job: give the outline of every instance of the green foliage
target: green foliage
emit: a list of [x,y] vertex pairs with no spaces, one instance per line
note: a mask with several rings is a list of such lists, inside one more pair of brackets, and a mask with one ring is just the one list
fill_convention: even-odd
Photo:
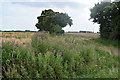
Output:
[[51,33],[56,33],[54,34],[63,33],[62,28],[66,26],[68,23],[70,26],[74,23],[72,23],[72,19],[69,19],[71,18],[67,15],[69,14],[64,13],[54,12],[53,10],[50,9],[42,11],[41,16],[39,16],[37,17],[38,21],[38,23],[36,25],[37,28],[41,31],[45,30],[43,31],[49,31]]
[[120,29],[120,14],[119,16],[120,8],[120,1],[118,2],[111,2],[113,3],[107,2],[103,2],[96,4],[95,5],[92,9],[90,9],[91,13],[90,15],[92,20],[93,18],[93,22],[100,24],[100,33],[102,38],[110,39],[119,40],[120,40],[120,36],[119,38],[120,34],[120,31],[119,33]]
[[69,36],[52,36],[48,34],[36,34],[32,39],[32,44],[31,42],[32,47],[25,46],[17,44],[15,43],[17,42],[3,42],[2,49],[3,47],[2,58],[2,73],[4,78],[40,78],[47,79],[52,78],[56,79],[67,78],[118,78],[118,57],[108,53],[94,46],[89,45],[89,42],[87,41],[80,40],[80,38],[74,36],[67,37]]
[[[93,46],[92,48],[91,45],[88,45],[89,43],[88,41],[76,40],[79,39],[77,37],[74,36],[72,37],[72,36],[51,36],[51,35],[47,35],[47,34],[39,34],[39,35],[37,35],[37,37],[33,37],[33,39],[34,40],[32,44],[36,44],[39,43],[40,44],[42,43],[42,45],[43,47],[46,46],[46,50],[45,50],[46,53],[45,52],[43,56],[46,56],[47,55],[47,57],[50,56],[51,58],[47,60],[51,62],[46,62],[49,63],[49,65],[51,65],[53,71],[53,69],[56,70],[55,67],[54,68],[55,64],[58,64],[56,66],[58,65],[62,66],[60,68],[58,67],[57,74],[56,75],[52,73],[56,73],[56,72],[51,72],[52,75],[55,75],[53,76],[55,78],[57,77],[57,78],[95,78],[95,77],[98,77],[98,78],[105,77],[106,76],[108,78],[112,76],[112,77],[115,77],[116,76],[117,77],[117,74],[118,72],[117,72],[118,67],[117,66],[118,65],[118,62],[117,63],[113,63],[115,62],[118,61],[118,58],[113,56],[113,55],[111,55],[108,52],[103,51]],[[112,64],[114,64],[114,67],[116,72],[114,72],[111,70],[112,68],[113,67]],[[56,61],[58,59],[58,55],[60,59],[60,61],[58,60],[58,62],[56,63],[54,62],[53,61]],[[42,39],[41,36],[45,36],[46,38]],[[41,53],[41,50],[38,49],[38,52]],[[46,46],[46,42],[49,42],[47,43],[47,46]],[[104,75],[101,74],[104,73]],[[50,63],[53,62],[52,64]],[[108,69],[109,71],[106,70]],[[44,41],[43,43],[42,41]],[[52,61],[50,59],[52,59]],[[52,65],[54,65],[53,67]],[[35,49],[36,49],[36,46]],[[111,71],[112,71],[112,74]]]
[[2,51],[3,49],[2,54],[2,72],[3,78],[24,78],[22,77],[28,78],[33,77],[36,75],[32,75],[35,73],[33,68],[35,67],[36,63],[35,64],[36,60],[34,53],[28,48],[27,49],[27,45],[25,48],[22,44],[20,45],[19,45],[12,41],[8,42],[3,42],[2,46],[3,45],[2,49],[3,47]]
[[95,38],[97,39],[91,39],[91,40],[102,44],[108,46],[113,46],[117,48],[120,48],[120,42],[117,40],[111,40],[99,38]]
[[52,32],[56,33],[60,33],[61,31],[61,27],[58,25],[53,25],[53,27],[51,29]]

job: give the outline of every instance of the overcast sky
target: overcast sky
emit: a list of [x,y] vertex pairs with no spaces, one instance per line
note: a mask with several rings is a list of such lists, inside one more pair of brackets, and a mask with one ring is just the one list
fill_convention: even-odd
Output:
[[70,16],[73,21],[73,25],[71,27],[67,26],[68,27],[62,28],[66,31],[76,31],[85,30],[97,32],[99,31],[99,25],[97,24],[93,24],[92,20],[89,21],[90,16],[90,12],[89,9],[93,7],[95,3],[102,1],[100,0],[59,0],[61,1],[57,0],[0,0],[0,30],[37,30],[37,27],[36,29],[35,25],[37,22],[37,16],[41,16],[40,15],[42,11],[42,10],[49,9],[53,9],[55,11],[66,13]]

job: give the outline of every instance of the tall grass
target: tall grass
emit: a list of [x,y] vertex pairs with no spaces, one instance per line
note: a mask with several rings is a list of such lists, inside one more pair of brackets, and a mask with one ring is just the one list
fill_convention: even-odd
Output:
[[[75,77],[79,78],[84,77],[84,78],[88,76],[89,77],[112,77],[116,75],[117,78],[118,63],[118,59],[117,57],[112,55],[107,52],[103,51],[96,47],[91,45],[89,45],[89,42],[85,40],[80,40],[80,38],[69,36],[52,36],[48,34],[39,34],[33,38],[32,43],[33,48],[35,48],[36,54],[40,53],[44,53],[42,54],[46,55],[46,52],[53,52],[53,48],[55,50],[54,55],[58,53],[58,50],[61,51],[62,55],[63,63],[66,62],[67,62],[68,69],[66,70],[69,74],[65,76],[71,77]],[[105,74],[104,76],[100,74],[102,74],[102,69]],[[112,72],[112,68],[114,68],[115,71]],[[41,50],[41,47],[45,48]],[[73,74],[71,73],[74,73],[74,76],[72,76]],[[62,66],[64,66],[63,64]],[[113,66],[114,64],[114,67]],[[107,71],[108,70],[110,71]]]
[[117,48],[120,48],[120,41],[116,40],[105,39],[101,38],[95,38],[97,39],[93,38],[95,39],[90,39],[93,41],[107,46],[113,46]]
[[3,42],[2,49],[3,47],[2,58],[3,59],[2,62],[3,66],[2,67],[3,77],[6,78],[53,78],[57,79],[64,78],[118,78],[118,57],[108,53],[108,52],[103,51],[98,48],[91,45],[89,45],[88,41],[81,40],[76,37],[60,36],[55,36],[48,34],[37,34],[32,38],[32,42],[30,47],[19,44],[15,42],[17,41]]

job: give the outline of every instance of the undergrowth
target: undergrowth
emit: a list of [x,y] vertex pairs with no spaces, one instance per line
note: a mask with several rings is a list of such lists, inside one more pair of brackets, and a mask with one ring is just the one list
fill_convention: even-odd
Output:
[[96,47],[91,45],[89,45],[89,42],[84,40],[81,40],[76,37],[56,36],[57,35],[52,36],[49,34],[36,34],[32,39],[31,46],[25,46],[21,44],[18,44],[16,41],[2,42],[2,77],[5,78],[46,78],[44,79],[52,78],[56,79],[65,78],[118,78],[118,56],[115,56],[107,52],[103,51]]

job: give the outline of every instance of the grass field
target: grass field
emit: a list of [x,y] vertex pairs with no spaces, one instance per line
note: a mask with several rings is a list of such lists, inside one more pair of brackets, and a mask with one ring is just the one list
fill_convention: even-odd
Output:
[[58,79],[63,78],[118,78],[119,60],[118,62],[119,55],[118,57],[119,47],[120,42],[116,41],[109,41],[102,39],[99,38],[99,34],[91,33],[66,33],[65,35],[61,36],[51,35],[46,33],[28,32],[3,32],[1,36],[2,36],[2,40],[0,42],[2,45],[0,44],[1,49],[2,53],[2,77],[5,78],[54,78]]

